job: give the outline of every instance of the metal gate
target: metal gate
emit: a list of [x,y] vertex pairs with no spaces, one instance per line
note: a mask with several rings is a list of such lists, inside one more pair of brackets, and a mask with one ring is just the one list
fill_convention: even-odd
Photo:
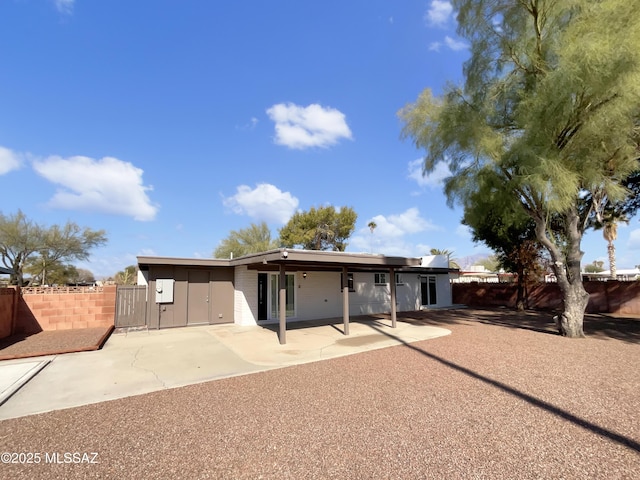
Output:
[[146,325],[146,306],[147,286],[134,286],[120,285],[117,289],[116,303],[115,328],[126,327],[138,327]]

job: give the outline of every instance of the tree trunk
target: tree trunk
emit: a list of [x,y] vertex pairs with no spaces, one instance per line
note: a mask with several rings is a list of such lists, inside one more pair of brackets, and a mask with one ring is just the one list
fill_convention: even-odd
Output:
[[517,290],[516,309],[519,313],[525,310],[525,288],[524,281],[525,283],[524,273],[523,269],[517,272]]
[[521,284],[518,284],[517,287],[516,311],[521,312],[525,310],[524,289],[524,288]]
[[615,247],[612,241],[608,241],[608,254],[610,266],[610,278],[614,280],[617,278],[617,272],[615,254]]
[[579,282],[566,283],[566,288],[562,288],[563,308],[563,312],[558,316],[554,318],[559,332],[562,335],[571,338],[584,338],[583,321],[589,297],[581,281]]
[[580,220],[577,208],[573,207],[564,216],[567,246],[562,250],[551,239],[552,235],[547,236],[546,225],[543,217],[534,217],[536,224],[536,236],[549,252],[553,263],[552,267],[556,276],[563,300],[563,311],[559,316],[554,317],[559,333],[569,338],[584,338],[583,324],[584,316],[588,302],[589,295],[584,288],[582,280],[581,263],[583,252],[579,249],[582,237],[582,231],[579,227]]

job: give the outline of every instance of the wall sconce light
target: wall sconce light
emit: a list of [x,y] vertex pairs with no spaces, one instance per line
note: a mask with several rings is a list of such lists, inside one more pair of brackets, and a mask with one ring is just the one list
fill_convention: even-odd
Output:
[[305,272],[303,272],[303,278],[306,279],[307,277],[307,273]]

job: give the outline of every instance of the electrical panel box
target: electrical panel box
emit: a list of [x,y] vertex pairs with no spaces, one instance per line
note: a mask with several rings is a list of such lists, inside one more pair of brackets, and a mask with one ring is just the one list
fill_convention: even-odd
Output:
[[156,292],[155,303],[173,303],[174,291],[174,287],[175,279],[156,279],[155,283],[156,287]]

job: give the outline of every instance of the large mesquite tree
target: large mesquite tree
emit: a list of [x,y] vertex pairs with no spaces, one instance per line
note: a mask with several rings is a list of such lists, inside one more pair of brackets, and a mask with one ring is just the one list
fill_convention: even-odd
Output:
[[582,236],[596,216],[602,215],[607,205],[625,200],[629,193],[624,181],[638,168],[638,120],[640,116],[640,20],[636,2],[622,0],[452,0],[458,14],[458,33],[471,43],[471,55],[464,67],[464,86],[446,86],[443,95],[436,97],[428,89],[400,112],[404,124],[404,134],[426,151],[424,170],[431,173],[439,162],[446,162],[453,173],[444,186],[450,202],[464,201],[479,191],[477,179],[494,174],[534,223],[537,241],[548,251],[564,300],[558,326],[561,333],[570,337],[582,337],[584,314],[588,300],[580,272]]
[[5,266],[13,270],[11,277],[11,284],[24,285],[24,271],[26,266],[43,282],[47,282],[47,269],[52,268],[58,268],[66,262],[74,260],[85,260],[89,258],[91,249],[104,245],[108,241],[104,230],[95,230],[85,227],[81,227],[70,221],[63,225],[44,226],[36,223],[26,217],[21,210],[8,216],[0,213],[0,259]]

